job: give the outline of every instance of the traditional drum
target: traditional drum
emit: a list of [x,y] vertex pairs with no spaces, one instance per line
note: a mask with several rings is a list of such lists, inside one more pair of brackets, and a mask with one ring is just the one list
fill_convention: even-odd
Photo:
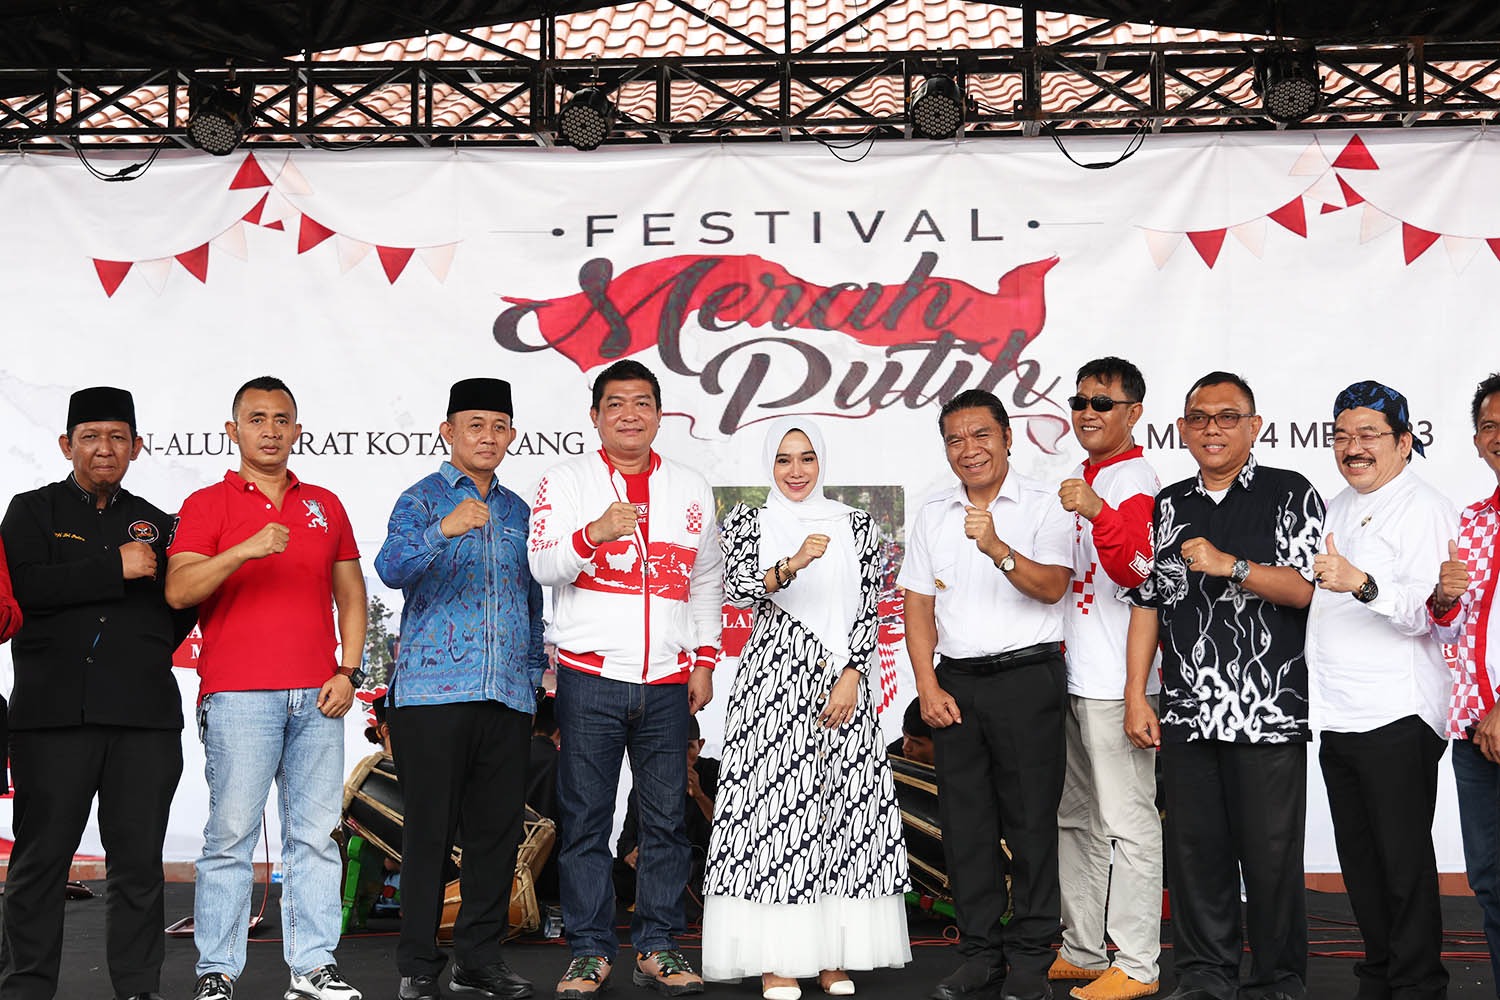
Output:
[[891,754],[890,760],[907,846],[910,874],[914,886],[923,894],[946,900],[952,900],[952,892],[946,872],[938,810],[935,772],[932,766]]
[[[523,837],[518,849],[509,907],[507,939],[538,930],[541,925],[541,913],[535,890],[536,879],[550,856],[556,839],[556,824],[527,805],[523,822]],[[441,943],[451,943],[458,911],[462,901],[460,881],[456,879],[446,885],[438,938]]]

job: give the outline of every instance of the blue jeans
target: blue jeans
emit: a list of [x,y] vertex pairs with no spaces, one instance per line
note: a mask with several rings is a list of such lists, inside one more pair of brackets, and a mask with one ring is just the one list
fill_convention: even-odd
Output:
[[1493,981],[1500,997],[1500,766],[1487,760],[1469,740],[1452,740],[1452,761],[1456,782],[1461,831],[1468,882],[1481,908],[1484,928],[1491,960]]
[[689,713],[686,684],[645,685],[610,680],[565,667],[558,670],[556,710],[561,736],[558,777],[558,799],[562,822],[559,867],[564,923],[572,954],[614,959],[619,945],[614,929],[613,855],[609,843],[623,753],[629,752],[640,821],[636,903],[631,932],[636,950],[645,953],[676,948],[673,934],[683,927],[682,894],[690,873],[691,851],[685,828],[686,756]]
[[293,973],[306,974],[333,961],[341,925],[341,853],[331,834],[341,819],[344,720],[325,717],[316,706],[318,688],[286,690],[217,692],[204,697],[198,712],[199,732],[205,748],[205,773],[210,793],[209,818],[204,831],[205,845],[197,863],[194,911],[197,975],[221,973],[235,980],[244,968],[253,881],[253,857],[273,776],[277,781],[282,835],[282,931],[285,959]]

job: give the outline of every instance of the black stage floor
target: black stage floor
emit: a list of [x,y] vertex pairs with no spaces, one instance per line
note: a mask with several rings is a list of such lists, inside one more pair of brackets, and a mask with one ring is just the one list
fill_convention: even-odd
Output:
[[[1337,1000],[1354,996],[1353,960],[1362,947],[1345,896],[1308,892],[1311,946],[1309,1000]],[[107,1000],[112,994],[104,965],[104,908],[102,898],[69,902],[59,997],[69,1000]],[[870,1000],[914,1000],[926,996],[932,984],[950,970],[957,960],[947,937],[953,930],[941,922],[913,918],[913,963],[904,969],[857,973],[858,996]],[[1475,901],[1469,898],[1447,897],[1443,901],[1452,998],[1495,998]],[[346,977],[373,1000],[394,1000],[397,983],[395,964],[396,921],[371,919],[368,931],[345,936],[337,955]],[[250,944],[247,968],[236,986],[236,1000],[278,1000],[288,981],[279,937],[278,886],[274,886],[265,920]],[[507,946],[507,959],[514,968],[538,985],[537,996],[548,998],[569,957],[561,941],[522,939]],[[169,939],[162,986],[167,1000],[185,1000],[191,994],[195,953],[190,937]],[[168,921],[191,914],[193,885],[173,883],[167,886]],[[709,984],[710,994],[751,1000],[759,995],[758,983],[747,980],[739,985]],[[628,977],[617,977],[609,994],[620,1000],[656,995],[630,986]],[[1170,945],[1163,952],[1162,996],[1174,986]],[[687,940],[684,951],[697,963],[697,941]],[[806,998],[821,997],[815,983],[803,986]],[[1170,942],[1170,925],[1163,925],[1163,940]],[[99,893],[103,883],[89,883]]]

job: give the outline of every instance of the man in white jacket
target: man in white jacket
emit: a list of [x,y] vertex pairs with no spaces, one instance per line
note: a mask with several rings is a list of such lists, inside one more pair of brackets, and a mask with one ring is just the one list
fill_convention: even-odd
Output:
[[606,368],[594,382],[591,414],[602,448],[548,470],[538,485],[531,521],[529,560],[534,579],[553,589],[552,637],[558,649],[557,717],[561,733],[558,796],[562,835],[559,864],[564,922],[573,958],[555,993],[556,1000],[583,1000],[604,989],[617,950],[609,839],[623,752],[629,750],[640,815],[637,901],[631,929],[637,957],[632,980],[670,997],[701,992],[704,984],[677,948],[673,935],[682,925],[681,896],[692,863],[682,807],[689,717],[710,701],[721,630],[722,566],[712,490],[702,475],[651,450],[661,420],[660,383],[647,367],[626,359]]

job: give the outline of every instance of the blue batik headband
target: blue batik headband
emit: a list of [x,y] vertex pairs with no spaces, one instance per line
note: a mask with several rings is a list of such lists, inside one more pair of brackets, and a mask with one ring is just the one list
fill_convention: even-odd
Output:
[[[1384,413],[1397,436],[1411,431],[1408,402],[1404,395],[1394,389],[1373,380],[1367,380],[1351,384],[1337,396],[1333,408],[1334,420],[1345,410],[1362,407],[1366,407]],[[1425,457],[1424,447],[1420,439],[1413,435],[1412,442],[1414,451]]]

